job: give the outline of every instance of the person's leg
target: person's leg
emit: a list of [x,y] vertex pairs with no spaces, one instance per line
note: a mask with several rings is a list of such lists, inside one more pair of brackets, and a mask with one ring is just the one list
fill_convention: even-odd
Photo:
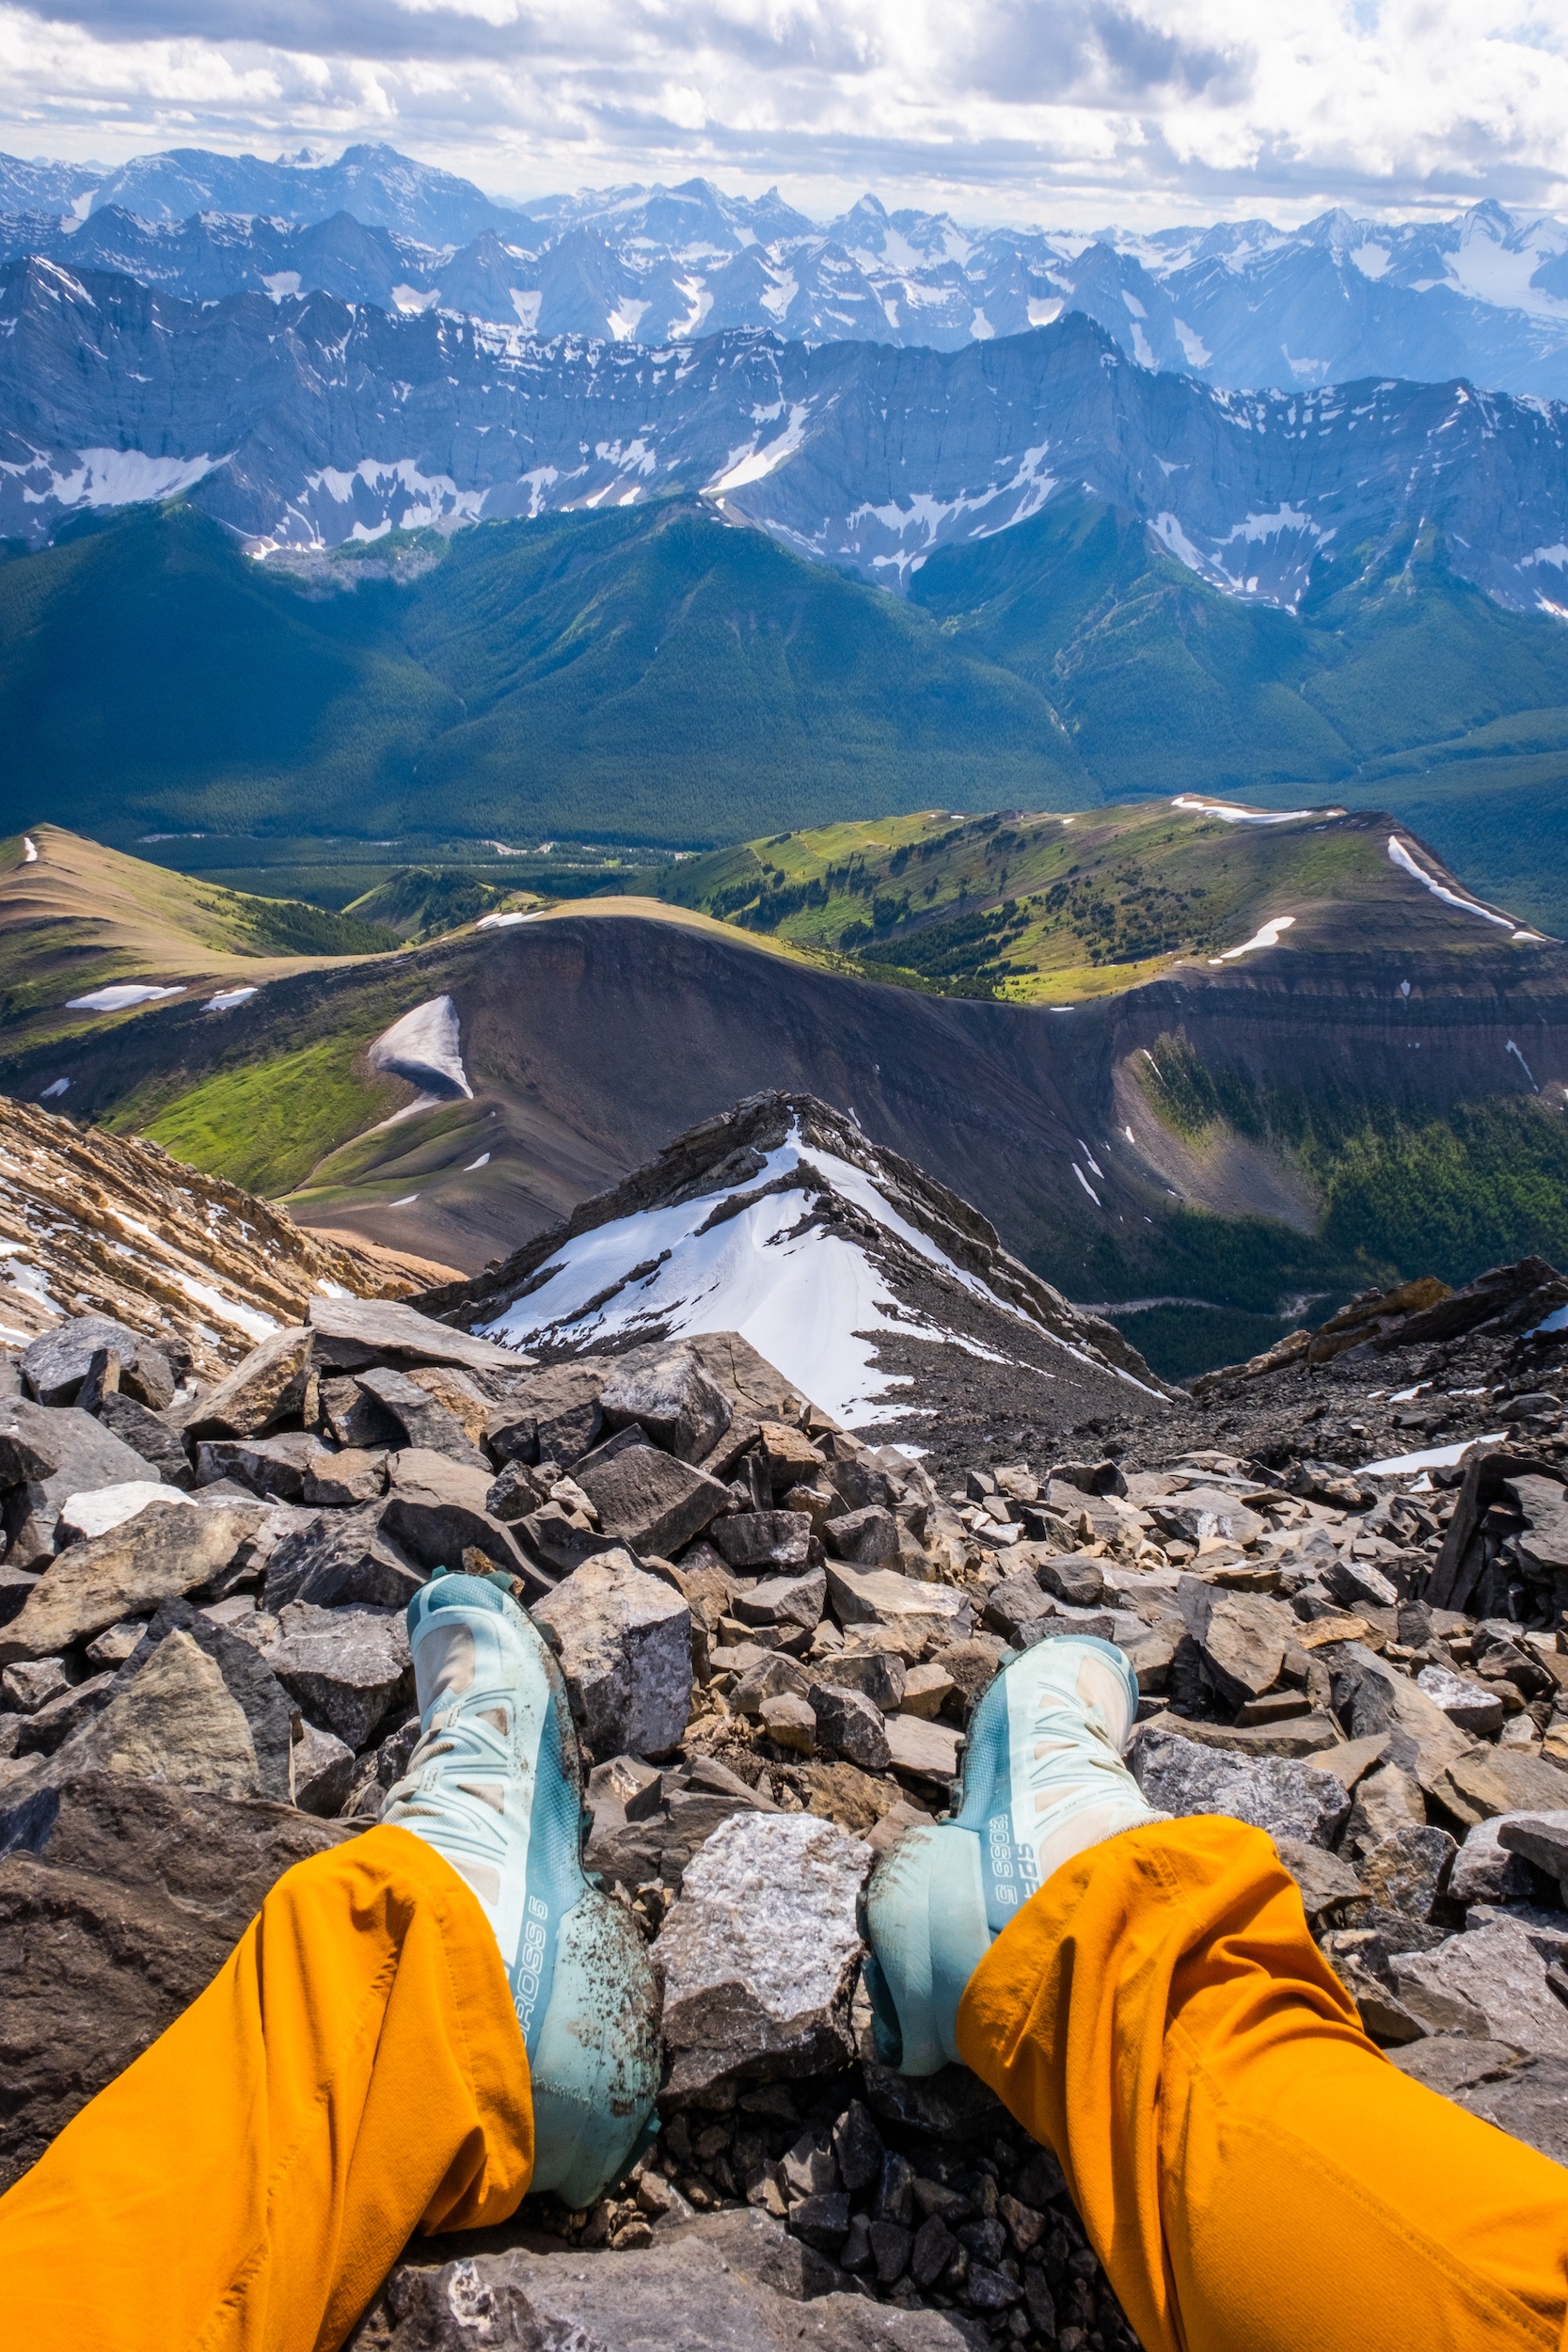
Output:
[[957,1819],[911,1835],[879,1867],[868,1893],[869,1983],[882,2054],[912,2074],[961,2058],[1060,2158],[1089,2236],[1147,2352],[1475,2352],[1485,2345],[1560,2345],[1568,2311],[1568,2172],[1400,2074],[1361,2033],[1355,2008],[1310,1940],[1297,1890],[1263,1834],[1216,1816],[1172,1822],[1149,1811],[1121,1759],[1138,1703],[1131,1668],[1109,1645],[1071,1639],[1039,1645],[1006,1669],[974,1714]]
[[464,2229],[504,2219],[531,2184],[588,2204],[626,2164],[656,2097],[659,2070],[657,1987],[636,1926],[585,1880],[580,1862],[580,1759],[560,1673],[537,1631],[497,1580],[436,1574],[410,1602],[407,1620],[423,1733],[376,1829],[285,1874],[214,1983],[146,2054],[90,2104],[0,2203],[0,2280],[17,2342],[40,2343],[63,2307],[82,2352],[324,2352],[341,2344],[414,2230]]
[[279,1880],[219,1975],[166,2033],[76,2117],[0,2203],[0,2266],[8,2334],[20,2346],[67,2340],[81,2352],[324,2352],[341,2344],[415,2229],[476,2227],[509,2216],[528,2187],[534,2150],[527,2060],[495,1934],[478,1901],[444,1858],[403,1829],[382,1827],[296,1867]]
[[1147,2352],[1463,2352],[1560,2346],[1568,2312],[1568,2171],[1399,2073],[1360,2032],[1354,2007],[1310,1940],[1297,1890],[1263,1834],[1217,1816],[1132,1829],[1063,1866],[991,1947],[970,1982],[957,2019],[959,2052],[1034,2136],[1056,2151],[1090,2239]]

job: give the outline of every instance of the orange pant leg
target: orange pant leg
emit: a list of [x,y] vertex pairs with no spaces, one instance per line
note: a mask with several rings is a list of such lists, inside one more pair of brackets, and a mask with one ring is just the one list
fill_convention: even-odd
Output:
[[415,2230],[476,2227],[505,2218],[524,2195],[532,2169],[532,2119],[526,2056],[494,1933],[471,1893],[441,1855],[404,1830],[385,1826],[297,1866],[281,1877],[217,1977],[168,2030],[79,2114],[0,2202],[0,2278],[8,2340],[21,2346],[63,2343],[86,2352],[335,2352]]
[[1297,1891],[1264,1834],[1215,1816],[1126,1832],[1064,1865],[1005,1930],[967,1986],[957,2026],[963,2058],[1061,2162],[1091,2242],[1147,2352],[1557,2352],[1568,2312],[1568,2171],[1399,2073],[1360,2032],[1355,2008],[1310,1940]]

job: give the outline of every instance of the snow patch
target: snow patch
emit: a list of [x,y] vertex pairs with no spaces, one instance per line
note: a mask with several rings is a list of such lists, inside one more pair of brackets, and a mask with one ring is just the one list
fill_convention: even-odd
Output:
[[1384,1459],[1361,1465],[1358,1474],[1380,1477],[1394,1476],[1455,1466],[1473,1446],[1500,1443],[1506,1436],[1506,1432],[1497,1432],[1436,1448]]
[[206,1001],[203,1009],[209,1012],[224,1012],[253,997],[260,992],[254,984],[219,992]]
[[1387,852],[1391,862],[1419,882],[1439,900],[1459,910],[1513,932],[1515,928],[1512,918],[1486,909],[1472,899],[1450,889],[1424,868],[1396,836],[1390,835],[1387,844]]
[[368,1057],[372,1067],[403,1078],[440,1100],[473,1097],[461,1057],[459,1019],[451,995],[444,994],[412,1009],[388,1027],[371,1045]]
[[1227,803],[1205,801],[1185,793],[1173,799],[1171,805],[1179,810],[1216,818],[1228,823],[1268,825],[1286,823],[1340,812],[1306,809],[1279,812],[1267,812]]
[[476,930],[486,930],[507,928],[539,918],[548,909],[534,909],[524,911],[518,910],[494,913],[479,918],[475,926]]
[[43,1089],[40,1097],[40,1101],[47,1101],[63,1096],[69,1089],[71,1083],[70,1077],[60,1077]]
[[23,835],[24,850],[22,864],[37,863],[39,854],[35,842],[30,836]]
[[[169,499],[191,487],[228,461],[228,455],[213,456],[205,453],[192,458],[154,457],[139,451],[95,448],[77,451],[75,465],[66,471],[55,470],[39,452],[28,461],[0,461],[0,473],[21,478],[24,503],[99,509]],[[42,473],[43,486],[32,487],[34,478]]]
[[237,1327],[254,1342],[260,1342],[279,1327],[276,1320],[262,1312],[230,1300],[213,1286],[203,1282],[181,1269],[173,1268],[168,1276],[184,1293],[194,1305],[204,1308],[220,1320]]
[[705,486],[705,495],[720,496],[759,480],[772,472],[801,446],[810,411],[810,403],[791,404],[786,429],[772,441],[759,447],[755,442],[743,450],[732,452],[723,471]]
[[180,986],[164,987],[126,983],[106,986],[75,999],[68,1000],[67,1009],[101,1011],[117,1011],[142,1003],[177,996],[185,991]]
[[1282,915],[1267,920],[1252,938],[1209,961],[1212,965],[1238,958],[1259,949],[1271,948],[1278,945],[1284,931],[1293,927],[1296,918],[1291,915]]

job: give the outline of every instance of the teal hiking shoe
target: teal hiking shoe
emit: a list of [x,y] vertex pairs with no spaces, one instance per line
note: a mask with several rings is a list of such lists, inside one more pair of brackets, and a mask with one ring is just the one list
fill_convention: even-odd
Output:
[[951,1820],[914,1829],[881,1862],[867,1895],[868,1955],[865,1973],[879,2055],[908,2075],[925,2075],[958,2058],[956,2018],[965,1987],[997,1934],[1063,1862],[1123,1830],[1164,1818],[1148,1808],[1121,1757],[1136,1717],[1138,1692],[1132,1667],[1119,1650],[1099,1639],[1069,1637],[1039,1642],[1003,1670],[974,1714],[961,1769],[961,1802]]
[[575,2210],[588,2206],[626,2166],[653,2106],[660,2076],[657,1989],[642,1941],[629,1916],[589,1883],[581,1866],[581,1763],[561,1672],[538,1630],[504,1587],[507,1581],[438,1571],[409,1603],[406,1612],[422,1730],[404,1778],[389,1790],[380,1819],[425,1839],[466,1879],[495,1930],[529,2058],[535,2129],[534,2189],[552,2189]]

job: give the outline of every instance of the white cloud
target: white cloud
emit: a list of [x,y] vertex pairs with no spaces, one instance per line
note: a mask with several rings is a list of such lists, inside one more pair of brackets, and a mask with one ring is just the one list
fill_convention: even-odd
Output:
[[1170,219],[1265,209],[1290,219],[1338,201],[1369,211],[1450,210],[1483,194],[1546,209],[1568,202],[1568,18],[1557,0],[1285,0],[1264,12],[1251,0],[47,0],[48,14],[0,6],[0,143],[13,151],[120,159],[150,148],[198,144],[273,154],[281,147],[384,137],[505,194],[705,171],[733,186],[780,183],[795,200],[822,213],[870,183],[888,198],[950,203],[969,214],[1080,223]]

